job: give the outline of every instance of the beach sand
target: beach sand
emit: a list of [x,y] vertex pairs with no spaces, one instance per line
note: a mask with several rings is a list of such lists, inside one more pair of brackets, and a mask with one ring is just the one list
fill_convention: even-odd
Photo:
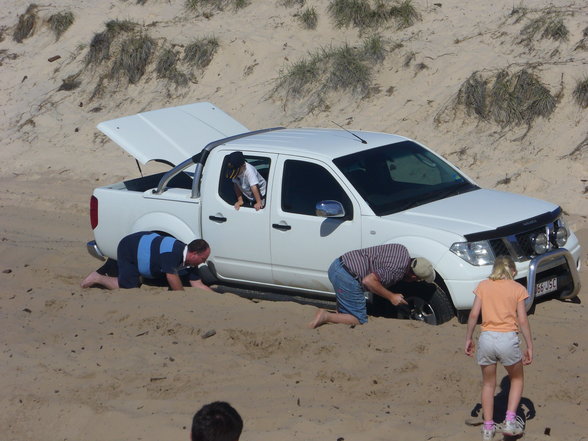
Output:
[[[81,279],[100,264],[84,250],[92,235],[88,211],[92,188],[140,175],[134,160],[96,130],[98,122],[143,111],[201,101],[211,101],[252,130],[279,125],[333,127],[331,120],[353,129],[395,132],[421,141],[456,164],[481,185],[549,200],[561,206],[583,245],[580,303],[555,301],[540,302],[530,320],[535,342],[535,362],[525,370],[526,382],[522,407],[528,418],[525,440],[578,441],[588,439],[588,412],[586,308],[588,224],[586,139],[588,112],[574,101],[573,88],[586,74],[588,50],[582,47],[588,15],[584,2],[528,2],[529,14],[517,23],[512,2],[475,0],[461,4],[414,1],[422,19],[404,30],[391,25],[381,29],[385,37],[400,44],[375,68],[371,94],[360,99],[342,90],[327,95],[328,104],[306,113],[304,102],[268,96],[283,68],[328,45],[359,44],[363,36],[353,27],[337,29],[327,14],[328,1],[306,2],[317,9],[319,20],[316,31],[301,29],[297,16],[302,9],[277,2],[256,2],[242,9],[202,14],[185,12],[183,3],[160,0],[99,2],[62,0],[38,6],[35,33],[18,44],[12,37],[16,24],[29,5],[8,0],[0,14],[0,319],[3,327],[0,339],[0,440],[188,440],[192,414],[207,401],[227,400],[242,414],[245,424],[242,441],[306,440],[480,440],[479,428],[464,424],[479,403],[481,373],[474,360],[463,355],[465,327],[454,319],[441,326],[374,317],[365,326],[352,327],[328,325],[312,330],[305,327],[316,311],[313,305],[245,299],[230,293],[212,293],[190,289],[180,293],[150,286],[124,291],[79,288]],[[216,35],[221,46],[207,69],[195,72],[189,87],[176,88],[157,78],[153,62],[139,82],[130,85],[123,79],[107,82],[102,96],[93,96],[105,67],[87,68],[84,61],[92,37],[111,19],[137,21],[159,46],[183,47],[199,36]],[[558,99],[554,113],[527,126],[503,127],[450,108],[462,83],[475,71],[487,73],[530,66]],[[569,30],[568,41],[541,40],[531,47],[516,43],[526,19],[549,5],[561,13]],[[75,22],[57,41],[47,25],[48,16],[66,10],[74,12]],[[66,77],[79,73],[80,86],[73,90],[58,90]],[[157,168],[146,164],[144,174]]]

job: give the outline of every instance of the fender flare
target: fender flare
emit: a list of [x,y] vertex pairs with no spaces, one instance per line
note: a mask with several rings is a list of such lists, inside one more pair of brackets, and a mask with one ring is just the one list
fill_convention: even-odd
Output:
[[131,232],[148,231],[154,231],[168,234],[187,244],[191,242],[192,240],[200,238],[200,235],[195,232],[184,222],[178,218],[172,215],[160,212],[150,213],[136,220],[131,228]]

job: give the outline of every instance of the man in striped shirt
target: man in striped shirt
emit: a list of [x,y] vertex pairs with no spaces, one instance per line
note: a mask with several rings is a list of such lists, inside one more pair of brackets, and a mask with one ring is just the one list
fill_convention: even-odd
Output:
[[430,283],[435,280],[435,272],[430,262],[424,258],[411,258],[405,246],[398,244],[386,244],[367,248],[350,251],[333,261],[328,272],[329,278],[335,290],[337,305],[337,312],[333,313],[323,309],[318,310],[313,321],[309,325],[312,329],[327,323],[340,323],[352,325],[362,324],[367,322],[365,290],[389,300],[395,306],[407,304],[403,294],[394,292],[389,289],[401,280],[406,282],[423,281]]
[[129,288],[140,287],[142,279],[165,280],[169,286],[171,290],[183,290],[182,276],[188,278],[191,286],[211,291],[209,287],[202,282],[198,270],[198,266],[206,261],[210,253],[210,248],[207,242],[202,239],[196,239],[188,245],[170,236],[163,236],[153,232],[144,231],[131,234],[123,238],[120,242],[117,249],[117,261],[109,259],[101,268],[87,276],[81,284],[84,289],[98,284],[108,289]]

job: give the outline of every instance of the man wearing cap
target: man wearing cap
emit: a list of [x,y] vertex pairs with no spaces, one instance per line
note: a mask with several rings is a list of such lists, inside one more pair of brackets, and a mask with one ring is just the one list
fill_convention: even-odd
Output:
[[407,304],[403,294],[394,292],[388,289],[401,280],[405,282],[425,281],[429,283],[433,282],[435,278],[435,272],[430,262],[426,259],[421,257],[412,259],[405,246],[398,244],[386,244],[347,252],[333,261],[328,272],[329,279],[334,286],[337,303],[337,312],[333,313],[323,309],[318,310],[313,321],[308,324],[312,329],[327,323],[340,323],[352,325],[362,324],[368,321],[364,291],[369,291],[388,300],[395,306]]
[[254,166],[246,162],[242,152],[238,151],[228,154],[226,168],[226,177],[232,180],[237,200],[234,206],[237,211],[242,205],[253,207],[257,211],[263,208],[265,204],[266,182]]

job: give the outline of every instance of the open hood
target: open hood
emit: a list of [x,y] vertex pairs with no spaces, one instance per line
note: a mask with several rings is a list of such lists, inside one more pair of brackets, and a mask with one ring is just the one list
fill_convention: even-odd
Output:
[[202,102],[150,111],[102,122],[96,127],[103,133],[143,164],[152,160],[177,165],[192,156],[199,153],[209,142],[250,131],[247,128],[210,103]]

